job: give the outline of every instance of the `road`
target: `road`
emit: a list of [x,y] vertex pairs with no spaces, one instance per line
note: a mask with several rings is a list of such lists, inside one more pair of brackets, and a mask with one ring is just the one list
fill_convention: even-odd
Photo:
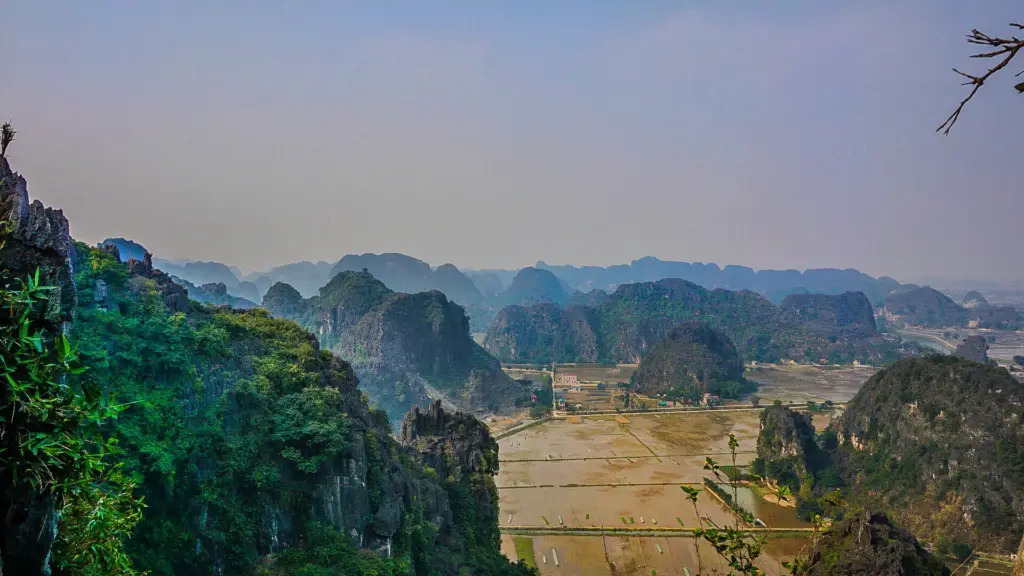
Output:
[[440,400],[445,411],[452,413],[459,411],[458,407],[448,399],[445,395],[435,388],[424,382],[423,387],[425,394],[432,400]]

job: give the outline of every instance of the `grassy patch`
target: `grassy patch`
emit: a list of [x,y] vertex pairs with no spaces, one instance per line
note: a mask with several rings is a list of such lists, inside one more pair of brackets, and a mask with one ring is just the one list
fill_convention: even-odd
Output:
[[515,536],[513,540],[517,558],[525,563],[529,567],[535,569],[537,568],[535,560],[532,538],[519,536]]

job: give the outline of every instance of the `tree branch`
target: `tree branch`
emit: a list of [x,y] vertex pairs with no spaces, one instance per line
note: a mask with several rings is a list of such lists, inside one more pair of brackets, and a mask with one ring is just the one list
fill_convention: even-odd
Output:
[[[967,43],[993,47],[995,50],[974,54],[970,58],[988,59],[1002,57],[999,62],[990,68],[983,75],[974,75],[962,72],[954,68],[954,72],[969,80],[961,85],[972,86],[971,91],[959,104],[953,112],[936,130],[947,136],[951,129],[958,119],[966,104],[971,100],[986,81],[1009,64],[1024,47],[1024,41],[1014,36],[1008,38],[992,37],[974,28],[967,36]],[[1024,25],[1017,23],[1011,23],[1010,26],[1019,30],[1024,30]],[[1021,84],[1017,86],[1018,91],[1024,92]],[[1023,70],[1015,75],[1019,77]]]

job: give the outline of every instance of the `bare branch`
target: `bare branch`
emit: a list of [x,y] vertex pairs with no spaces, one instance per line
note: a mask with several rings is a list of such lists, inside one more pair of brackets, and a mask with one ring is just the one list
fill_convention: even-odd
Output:
[[[996,49],[995,50],[974,54],[970,58],[987,59],[1002,57],[997,63],[981,75],[974,75],[962,72],[954,68],[954,72],[969,80],[961,85],[972,86],[971,92],[959,103],[953,113],[936,129],[946,136],[957,121],[965,106],[975,95],[984,83],[1010,63],[1024,47],[1024,41],[1014,36],[1007,38],[993,37],[974,29],[967,36],[967,43],[988,46]],[[1011,27],[1024,30],[1024,25],[1017,23],[1010,23]],[[1020,71],[1017,76],[1024,72]],[[1017,89],[1021,90],[1019,84]]]

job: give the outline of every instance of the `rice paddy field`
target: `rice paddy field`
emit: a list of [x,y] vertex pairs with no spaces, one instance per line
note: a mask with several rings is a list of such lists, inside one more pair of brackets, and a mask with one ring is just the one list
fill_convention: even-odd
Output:
[[[649,533],[667,528],[693,528],[700,525],[698,516],[722,524],[736,522],[732,510],[706,490],[699,495],[696,511],[680,486],[699,485],[708,473],[702,469],[708,455],[724,464],[732,462],[728,449],[728,434],[735,434],[740,443],[736,464],[747,465],[754,456],[760,413],[755,410],[728,411],[587,416],[552,420],[499,440],[500,470],[497,480],[502,529],[528,531],[505,536],[503,550],[513,559],[529,549],[541,574],[652,574],[685,574],[684,568],[696,575],[697,565],[693,539],[677,531],[661,537]],[[797,519],[794,509],[767,503],[747,488],[738,488],[737,500],[769,526],[779,528],[804,528],[809,525]],[[766,570],[786,557],[788,547],[806,541],[799,535],[780,539],[766,559]],[[586,533],[550,534],[532,532],[598,528],[647,532],[643,535]],[[717,561],[709,548],[702,553],[706,569]]]
[[[702,469],[708,456],[723,464],[733,464],[728,445],[729,434],[734,434],[739,442],[735,464],[745,467],[754,459],[761,412],[747,404],[722,409],[589,415],[556,418],[499,439],[500,472],[497,477],[504,552],[511,558],[529,557],[542,575],[697,574],[698,561],[693,538],[682,530],[698,526],[698,515],[720,524],[736,522],[730,507],[706,490],[699,495],[696,512],[680,486],[701,484],[710,473]],[[837,403],[849,401],[877,368],[770,365],[748,370],[745,376],[758,383],[761,407],[778,400],[799,407],[828,400]],[[782,574],[781,562],[799,552],[809,540],[798,531],[810,526],[796,516],[795,509],[766,501],[752,488],[738,487],[734,499],[771,529],[784,531],[770,537],[761,566],[771,575]],[[621,405],[614,383],[628,381],[634,367],[599,365],[558,365],[555,373],[573,373],[583,382],[606,382],[605,391],[584,384],[579,392],[561,391],[569,403],[610,410]],[[699,543],[700,558],[705,570],[724,567],[711,549]],[[830,414],[814,413],[815,427],[827,426]]]
[[761,399],[761,404],[769,404],[777,400],[787,403],[804,404],[808,401],[821,402],[829,399],[832,403],[849,401],[866,381],[878,371],[877,367],[828,367],[808,365],[766,365],[746,369],[744,377],[757,383],[759,388],[756,393]]

